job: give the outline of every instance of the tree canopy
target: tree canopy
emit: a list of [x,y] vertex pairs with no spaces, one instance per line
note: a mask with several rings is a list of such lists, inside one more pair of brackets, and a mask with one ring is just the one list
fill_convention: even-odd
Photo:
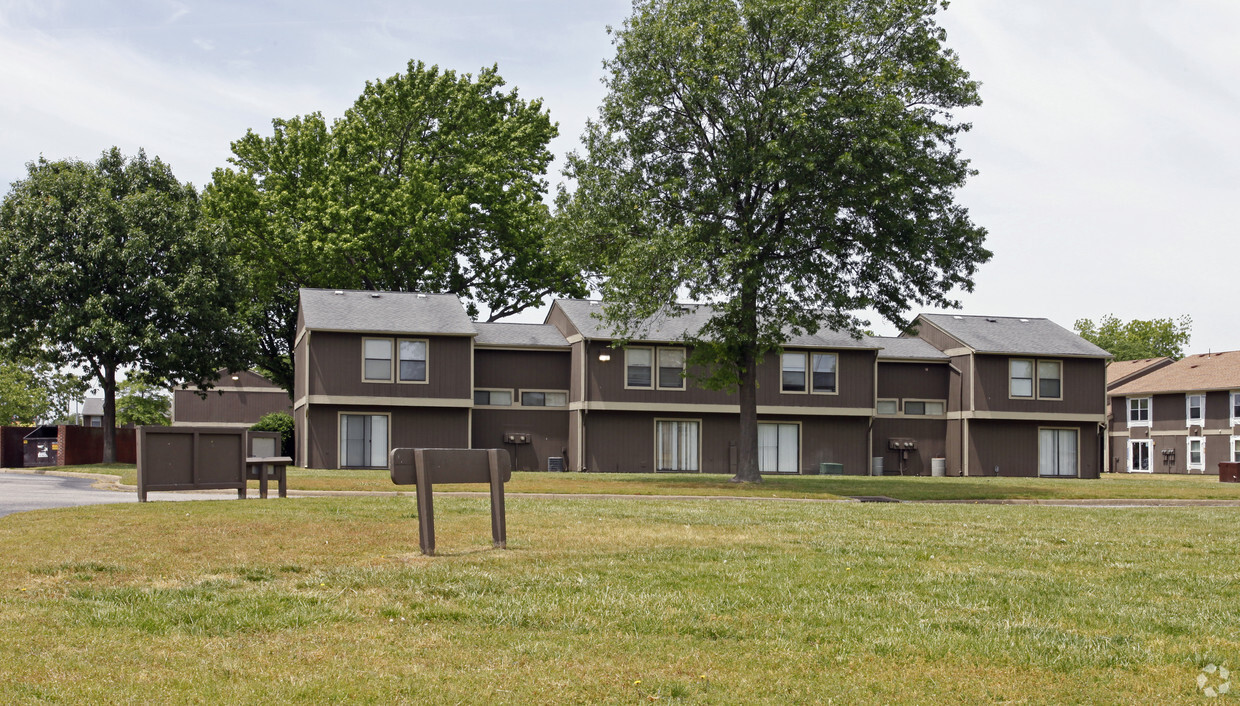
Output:
[[1135,319],[1125,322],[1111,315],[1105,315],[1095,324],[1091,319],[1083,318],[1076,321],[1074,327],[1079,335],[1115,356],[1115,360],[1120,361],[1162,357],[1178,360],[1184,357],[1184,349],[1191,337],[1192,318],[1186,314],[1176,319],[1168,317],[1145,320]]
[[519,99],[516,89],[506,92],[495,67],[482,69],[476,77],[410,62],[405,73],[367,85],[353,107],[331,125],[318,113],[273,121],[273,134],[266,138],[251,131],[233,145],[232,168],[217,170],[204,196],[209,214],[223,224],[235,256],[251,276],[250,284],[256,307],[250,318],[260,337],[260,364],[277,383],[292,391],[291,352],[296,325],[297,288],[306,287],[449,292],[462,297],[472,315],[494,320],[537,305],[549,294],[584,295],[576,275],[545,242],[551,214],[541,199],[548,189],[544,178],[551,156],[547,145],[558,131],[539,101]]
[[72,402],[80,399],[87,389],[85,382],[71,375],[60,372],[50,365],[32,361],[7,360],[0,358],[0,424],[12,424],[29,425],[42,421],[54,421],[67,415]]
[[945,32],[934,22],[939,0],[636,0],[632,16],[614,33],[615,57],[606,63],[608,92],[597,119],[586,126],[583,153],[570,155],[566,175],[575,181],[575,191],[562,187],[557,199],[557,232],[605,297],[604,316],[623,333],[652,315],[676,315],[679,296],[713,304],[714,317],[688,342],[710,372],[703,384],[739,391],[741,414],[737,480],[758,481],[755,367],[766,352],[778,349],[792,335],[828,327],[856,332],[868,323],[853,313],[867,308],[900,325],[912,304],[954,307],[953,290],[970,290],[976,267],[989,258],[983,235],[953,195],[973,171],[956,146],[956,136],[969,128],[952,111],[980,103],[977,87],[945,44]]
[[121,367],[137,371],[151,380],[209,386],[219,367],[242,367],[249,354],[248,338],[237,320],[239,287],[220,237],[201,223],[199,198],[193,187],[177,181],[168,165],[141,152],[128,160],[114,147],[94,162],[40,160],[28,164],[28,177],[15,183],[0,207],[0,260],[6,263],[0,279],[0,339],[12,340],[12,347],[53,366],[82,368],[85,378],[97,381],[104,394],[105,461],[115,460],[115,379]]
[[161,425],[166,426],[170,424],[171,398],[167,390],[136,377],[130,377],[118,384],[117,409],[117,422],[121,425]]

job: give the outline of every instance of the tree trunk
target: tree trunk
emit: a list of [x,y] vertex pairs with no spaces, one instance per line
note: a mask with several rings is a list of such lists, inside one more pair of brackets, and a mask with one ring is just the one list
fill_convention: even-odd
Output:
[[105,364],[101,384],[104,396],[103,407],[103,463],[116,463],[116,455],[116,367],[112,364]]
[[740,363],[741,367],[739,395],[740,406],[737,473],[732,482],[758,483],[762,482],[758,462],[758,447],[757,402],[756,347],[752,344],[745,344],[743,348]]
[[747,281],[741,288],[741,319],[739,329],[741,343],[737,360],[740,383],[738,392],[740,405],[737,474],[732,478],[732,482],[762,483],[758,461],[757,384],[757,285]]

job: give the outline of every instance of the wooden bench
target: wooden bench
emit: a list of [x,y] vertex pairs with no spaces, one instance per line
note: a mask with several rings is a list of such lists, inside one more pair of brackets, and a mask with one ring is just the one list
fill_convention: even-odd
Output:
[[[284,456],[252,456],[246,458],[246,480],[259,480],[259,486],[260,498],[264,499],[268,498],[268,479],[272,477],[276,478],[278,489],[278,497],[287,498],[287,479],[286,470],[287,466],[292,464],[292,458]],[[240,497],[244,498],[244,488],[240,492]]]

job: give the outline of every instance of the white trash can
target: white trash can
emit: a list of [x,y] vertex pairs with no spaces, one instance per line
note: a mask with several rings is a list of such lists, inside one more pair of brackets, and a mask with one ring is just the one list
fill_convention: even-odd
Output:
[[884,472],[884,457],[873,457],[871,473],[872,476],[883,476]]
[[931,473],[932,477],[945,477],[946,473],[946,458],[931,458]]

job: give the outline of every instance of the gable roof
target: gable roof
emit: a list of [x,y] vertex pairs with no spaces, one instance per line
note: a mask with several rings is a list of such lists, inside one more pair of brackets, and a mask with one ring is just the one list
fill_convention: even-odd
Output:
[[548,324],[522,323],[480,323],[473,324],[478,332],[474,344],[480,347],[556,348],[569,350],[568,342],[555,326]]
[[1108,395],[1121,396],[1140,394],[1189,392],[1212,390],[1240,390],[1240,351],[1223,352],[1192,355],[1129,381],[1109,391]]
[[951,358],[936,348],[928,342],[919,338],[889,337],[869,337],[868,340],[875,345],[881,347],[878,353],[878,360],[918,360],[946,362]]
[[945,314],[921,314],[918,318],[932,324],[977,353],[1044,355],[1109,358],[1109,353],[1072,332],[1045,318],[1000,317],[994,316],[972,316]]
[[304,326],[306,330],[472,336],[476,334],[474,326],[457,296],[449,294],[428,294],[409,292],[377,292],[354,290],[304,289],[298,290]]
[[1108,364],[1106,370],[1106,383],[1108,387],[1126,380],[1131,377],[1148,373],[1173,362],[1169,357],[1157,357],[1144,359],[1120,361],[1113,361]]
[[83,402],[81,413],[82,416],[101,416],[104,414],[103,403],[103,398],[86,398]]
[[[713,307],[701,304],[679,304],[683,312],[678,315],[660,315],[650,318],[639,327],[632,340],[646,342],[681,342],[686,335],[693,335],[700,331],[713,315]],[[552,306],[558,306],[573,326],[585,339],[610,340],[615,338],[613,329],[595,316],[603,311],[603,302],[590,300],[557,299]],[[877,349],[867,338],[855,339],[848,333],[825,329],[821,329],[814,334],[805,334],[791,337],[784,345],[798,347]]]

